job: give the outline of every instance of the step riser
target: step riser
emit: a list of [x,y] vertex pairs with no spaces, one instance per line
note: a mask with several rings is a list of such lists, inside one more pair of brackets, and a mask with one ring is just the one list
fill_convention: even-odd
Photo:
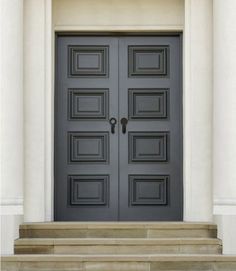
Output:
[[232,256],[220,255],[222,251],[221,241],[217,237],[216,225],[209,223],[188,223],[182,222],[178,223],[166,222],[162,223],[140,222],[114,223],[100,222],[67,222],[50,222],[48,223],[27,223],[20,226],[20,239],[15,241],[15,255],[2,257],[2,271],[9,271],[122,271],[231,271],[236,270],[236,257]]
[[20,238],[217,238],[217,229],[166,229],[168,230],[162,229],[20,229]]
[[221,245],[207,245],[204,244],[200,245],[123,245],[78,245],[80,246],[73,245],[49,246],[51,245],[39,246],[18,246],[20,245],[15,246],[15,254],[81,254],[89,255],[96,254],[140,254],[169,254],[167,253],[176,254],[222,254],[222,249]]
[[127,270],[132,271],[188,271],[231,271],[236,270],[236,262],[172,262],[99,262],[93,261],[95,262],[23,262],[19,263],[9,262],[2,262],[2,271],[25,271],[23,270],[32,271],[60,271],[64,270],[83,271],[127,271]]

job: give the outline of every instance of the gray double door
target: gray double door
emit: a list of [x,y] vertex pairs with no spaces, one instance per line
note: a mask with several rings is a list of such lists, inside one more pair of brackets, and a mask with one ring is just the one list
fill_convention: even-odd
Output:
[[62,36],[57,36],[56,66],[55,115],[55,220],[77,221],[112,220],[130,221],[135,220],[182,220],[182,106],[181,83],[181,44],[179,36],[125,36],[121,37],[113,36]]

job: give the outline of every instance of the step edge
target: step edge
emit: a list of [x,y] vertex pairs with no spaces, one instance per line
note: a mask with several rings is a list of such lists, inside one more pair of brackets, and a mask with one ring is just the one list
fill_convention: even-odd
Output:
[[35,246],[46,245],[222,245],[222,240],[215,238],[21,238],[14,241],[14,246],[23,245]]
[[199,222],[194,223],[190,222],[155,222],[151,223],[151,222],[144,223],[140,222],[123,222],[115,223],[111,222],[101,223],[96,222],[92,223],[74,222],[50,222],[48,223],[24,223],[20,225],[20,230],[29,229],[87,229],[85,230],[94,229],[165,229],[203,229],[217,229],[217,225],[213,223],[197,223]]
[[66,262],[71,261],[77,262],[84,261],[82,262],[89,261],[97,261],[101,262],[108,261],[114,262],[117,261],[121,262],[143,261],[149,262],[153,261],[166,262],[175,262],[180,261],[195,262],[236,262],[236,255],[226,255],[212,254],[208,255],[204,254],[179,255],[175,254],[163,254],[141,255],[131,255],[133,254],[127,255],[128,254],[122,255],[123,254],[117,255],[103,255],[99,254],[93,255],[63,255],[55,254],[51,255],[45,254],[36,255],[28,254],[24,254],[20,255],[14,255],[2,256],[1,259],[2,262],[26,262],[39,261],[43,262],[54,261]]

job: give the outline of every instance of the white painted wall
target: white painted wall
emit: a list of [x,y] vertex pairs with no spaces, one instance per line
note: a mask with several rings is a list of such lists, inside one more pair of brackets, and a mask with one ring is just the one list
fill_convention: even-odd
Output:
[[[183,29],[183,22],[184,0],[167,1],[161,0],[156,1],[150,0],[139,5],[134,1],[121,3],[121,0],[110,1],[106,0],[98,1],[84,1],[80,0],[74,1],[67,1],[62,0],[53,2],[53,10],[51,6],[51,0],[44,1],[30,0],[24,0],[24,84],[25,106],[24,116],[25,120],[25,163],[24,167],[25,173],[25,184],[24,188],[25,198],[24,203],[25,213],[24,215],[25,221],[38,221],[53,220],[53,145],[54,109],[53,105],[54,101],[54,76],[53,72],[54,62],[54,35],[51,29],[62,30],[107,30],[111,29],[120,30],[124,29],[134,30],[140,28],[147,31],[154,29],[161,30],[165,28],[169,30]],[[168,25],[166,25],[167,21],[163,21],[166,16],[163,16],[163,12],[168,13]],[[117,9],[123,9],[126,8],[126,12],[117,12]],[[141,15],[143,19],[137,25]]]
[[1,90],[1,164],[1,201],[5,207],[2,211],[7,212],[7,208],[11,206],[15,207],[18,206],[19,212],[22,212],[23,190],[23,105],[23,1],[19,0],[13,0],[9,2],[8,0],[1,0],[1,15],[0,19],[1,31],[1,54],[0,58]]
[[186,0],[185,5],[184,49],[184,119],[184,194],[185,221],[212,221],[212,0]]
[[53,164],[52,160],[53,154],[52,130],[53,124],[51,117],[51,113],[53,109],[52,97],[54,92],[52,86],[53,78],[51,70],[52,63],[51,42],[52,38],[51,27],[51,1],[25,0],[24,3],[24,123],[25,145],[25,151],[24,168],[25,172],[24,195],[24,220],[28,222],[37,221],[53,220],[52,214],[47,218],[46,202],[49,201],[49,210],[52,211],[52,207],[53,195],[51,186],[53,178],[52,171]]
[[218,228],[218,238],[220,238],[222,240],[223,244],[223,254],[232,254],[236,255],[236,215],[224,215],[220,214],[222,215],[215,215],[214,218],[214,222],[217,224]]
[[24,142],[23,137],[23,0],[0,0],[0,7],[0,64],[1,104],[0,108],[1,126],[0,143],[1,162],[1,197],[0,201],[1,209],[1,253],[13,252],[13,244],[12,240],[18,236],[18,227],[23,215],[23,180],[24,174],[23,169],[24,155],[23,146]]
[[213,54],[214,52],[214,95],[213,114],[214,118],[213,123],[213,154],[214,200],[214,211],[216,221],[219,221],[219,232],[224,244],[224,253],[236,253],[236,172],[235,168],[236,164],[236,26],[235,22],[236,14],[236,0],[214,0],[213,11],[214,15],[213,19],[214,39]]
[[[50,0],[24,0],[24,26],[22,22],[23,0],[0,0],[1,7],[7,8],[1,18],[2,33],[1,48],[1,57],[3,54],[4,74],[4,83],[2,115],[5,132],[1,134],[1,143],[5,171],[3,188],[4,202],[11,205],[11,216],[4,217],[3,228],[3,237],[7,237],[4,251],[10,253],[13,248],[12,241],[15,237],[20,219],[15,209],[22,211],[22,184],[24,171],[24,209],[25,221],[38,221],[53,220],[53,115],[54,77],[53,73],[54,59],[54,35],[52,30],[69,31],[167,31],[184,30],[184,187],[185,221],[211,221],[213,212],[212,159],[214,157],[214,195],[216,220],[220,227],[220,234],[224,241],[225,252],[230,253],[235,249],[230,237],[235,235],[235,217],[226,215],[226,208],[234,216],[235,195],[235,174],[233,168],[235,161],[235,130],[232,125],[235,120],[235,56],[232,50],[235,46],[235,35],[230,34],[235,31],[233,20],[236,0],[185,0],[158,0],[129,0],[100,0],[53,0],[53,9]],[[214,79],[214,129],[212,125],[212,85]],[[212,23],[214,23],[214,78],[212,74],[213,70],[212,39]],[[24,27],[24,57],[22,53],[22,31]],[[24,115],[23,112],[23,95],[22,78],[24,78]],[[23,133],[25,145],[25,155],[23,160]],[[24,63],[24,77],[22,77],[22,56]],[[214,138],[214,156],[212,154],[212,138]],[[226,151],[222,154],[222,138],[225,139],[223,147]],[[222,69],[233,72],[222,73]],[[214,21],[212,17],[212,9],[214,12]],[[211,2],[214,1],[214,10]],[[13,59],[15,65],[11,65]]]
[[133,1],[120,0],[114,1],[104,0],[100,1],[66,0],[53,0],[53,26],[55,30],[66,31],[72,30],[77,31],[84,31],[88,30],[99,31],[157,31],[180,31],[184,30],[184,99],[183,103],[184,111],[184,219],[187,221],[212,221],[212,53],[208,53],[212,51],[212,0],[186,0],[185,2],[180,0],[171,0],[165,1],[161,0]]
[[231,210],[234,206],[234,213],[236,216],[236,172],[235,168],[236,164],[236,69],[236,26],[235,22],[236,10],[236,1],[232,0],[228,0],[224,1],[220,0],[215,0],[214,3],[214,108],[213,106],[214,114],[214,136],[213,140],[214,148],[214,196],[215,210],[218,214],[220,211],[220,206],[222,206],[222,210],[228,206]]
[[24,102],[24,122],[25,144],[25,163],[24,204],[25,211],[24,216],[25,221],[44,221],[44,211],[45,193],[44,189],[45,183],[44,177],[45,167],[44,161],[45,157],[45,137],[44,133],[45,125],[44,121],[45,117],[45,113],[44,109],[45,105],[45,95],[44,82],[45,78],[44,63],[45,59],[44,42],[45,42],[44,37],[45,26],[44,19],[44,1],[30,0],[25,0],[24,3]]
[[1,230],[1,237],[0,244],[1,242],[0,254],[13,254],[14,246],[14,240],[18,238],[19,236],[19,226],[23,221],[23,216],[21,215],[11,215],[7,214],[9,215],[1,215],[1,226],[0,224]]
[[[134,32],[140,30],[145,32],[154,31],[182,31],[184,26],[184,0],[150,0],[144,1],[140,0],[136,1],[132,0],[129,1],[125,0],[102,0],[98,1],[92,0],[59,0],[61,1],[52,0],[52,27],[54,31],[130,31]],[[47,197],[46,204],[47,219],[53,219],[52,207],[53,207],[53,202],[52,189],[46,189],[46,193]],[[51,126],[48,122],[48,127],[52,127],[54,119],[54,108],[52,106],[48,108],[46,119],[51,121]],[[45,99],[48,101],[53,101],[53,88],[48,88]],[[49,161],[53,162],[53,160],[48,159],[49,155],[53,153],[53,144],[48,144],[46,159]],[[46,182],[49,188],[53,188],[53,176],[50,180],[50,174],[47,174],[48,178]],[[47,127],[49,137],[50,134],[53,141],[53,129],[50,131]],[[54,55],[54,49],[55,45],[52,42],[52,60]]]
[[111,31],[120,30],[135,30],[139,31],[143,29],[164,30],[182,29],[184,21],[184,0],[128,0],[85,0],[53,0],[53,22],[55,30],[63,30],[76,31],[80,30],[84,31],[93,30],[106,30],[104,31],[113,30]]

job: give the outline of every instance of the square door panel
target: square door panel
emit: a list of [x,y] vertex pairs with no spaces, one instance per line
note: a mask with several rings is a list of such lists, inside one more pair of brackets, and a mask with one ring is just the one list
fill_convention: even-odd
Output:
[[82,46],[76,45],[74,46],[70,46],[68,47],[69,53],[68,63],[69,67],[69,77],[94,77],[92,76],[107,77],[108,75],[108,57],[109,47],[107,46]]
[[129,46],[128,49],[128,58],[129,64],[128,62],[129,77],[139,77],[152,76],[150,77],[157,76],[167,76],[168,74],[168,61],[169,47],[167,46]]
[[128,90],[129,102],[129,119],[162,119],[167,118],[168,114],[168,108],[169,102],[168,89],[130,89]]
[[129,175],[129,202],[131,206],[140,205],[166,205],[167,203],[167,188],[169,176],[165,175]]
[[69,119],[72,120],[76,120],[87,119],[85,120],[94,119],[107,119],[108,117],[109,95],[108,89],[69,89],[68,96],[69,94],[68,101],[68,109]]
[[157,162],[166,162],[168,159],[168,132],[130,132],[129,135],[129,163],[143,163],[150,162],[148,163]]
[[68,192],[69,199],[68,201],[70,205],[74,206],[79,205],[106,205],[108,204],[109,182],[109,176],[107,175],[70,175],[72,176],[68,176],[69,184],[69,194]]
[[69,159],[69,163],[109,163],[109,133],[105,132],[68,132],[68,145],[69,143],[68,149],[69,153],[68,155]]

